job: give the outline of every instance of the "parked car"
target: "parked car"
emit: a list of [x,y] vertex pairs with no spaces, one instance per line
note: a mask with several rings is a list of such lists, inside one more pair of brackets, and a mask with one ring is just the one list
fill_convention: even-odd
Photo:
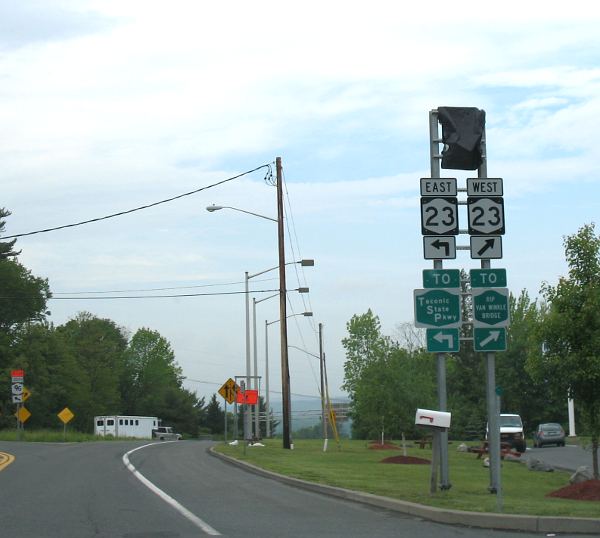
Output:
[[[524,434],[523,426],[521,418],[518,414],[501,414],[499,418],[500,438],[501,443],[508,443],[510,447],[522,453],[526,451],[526,440]],[[488,437],[488,427],[486,424],[486,441]]]
[[565,433],[561,425],[557,423],[542,423],[544,424],[539,424],[533,434],[533,445],[537,448],[545,445],[552,444],[559,446],[565,446]]
[[159,427],[151,431],[153,439],[166,440],[180,440],[182,436],[178,433],[175,433],[171,427]]

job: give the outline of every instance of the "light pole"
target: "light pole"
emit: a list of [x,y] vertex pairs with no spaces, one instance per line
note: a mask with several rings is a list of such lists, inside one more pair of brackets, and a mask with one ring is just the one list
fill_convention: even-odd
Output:
[[[249,279],[265,273],[272,270],[279,269],[280,301],[280,317],[283,321],[281,325],[281,352],[282,374],[283,414],[284,431],[283,442],[284,448],[291,448],[290,425],[291,420],[290,401],[289,369],[287,343],[286,287],[285,268],[286,264],[285,257],[283,219],[283,199],[281,158],[277,157],[276,161],[277,175],[277,203],[278,215],[277,219],[231,206],[219,206],[214,204],[207,207],[207,211],[212,212],[224,209],[229,209],[272,221],[278,223],[278,242],[279,264],[272,268],[250,275],[245,272],[246,320],[246,385],[250,386],[251,375],[249,309],[249,296],[248,283]],[[244,418],[244,437],[248,441],[251,428],[249,412],[247,408]],[[299,263],[303,266],[314,266],[314,260],[307,259],[292,263]]]
[[[278,296],[278,293],[259,300],[253,297],[253,311],[252,315],[253,323],[253,340],[254,362],[254,379],[258,382],[258,359],[257,346],[256,305],[260,303]],[[268,364],[268,351],[266,348],[265,353],[265,388],[266,394],[265,401],[265,405],[267,416],[269,415],[269,387]],[[259,421],[260,407],[260,399],[259,402],[258,407],[255,411],[255,424],[254,428],[256,437],[260,439],[260,425]],[[309,293],[309,287],[301,287],[296,290],[300,293]],[[266,433],[266,437],[270,437],[270,430],[269,425],[267,422]],[[266,335],[265,341],[266,343],[268,338]]]
[[[266,395],[265,408],[266,406],[266,438],[270,437],[270,414],[269,391],[269,379],[268,356],[268,326],[279,322],[281,320],[277,319],[276,320],[269,322],[265,319],[265,357]],[[291,315],[286,317],[288,318],[298,316],[312,317],[313,313],[309,311],[305,312]],[[287,346],[291,348],[296,346]],[[291,438],[290,443],[291,445]]]

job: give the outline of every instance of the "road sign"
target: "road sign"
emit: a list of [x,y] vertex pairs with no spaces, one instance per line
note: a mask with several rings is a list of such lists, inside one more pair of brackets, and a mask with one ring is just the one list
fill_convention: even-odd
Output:
[[66,424],[73,419],[75,415],[74,415],[68,407],[65,407],[62,411],[57,414],[58,418],[64,423],[62,424]]
[[221,396],[230,404],[234,402],[236,398],[236,395],[240,388],[233,379],[229,378],[222,386],[218,391]]
[[244,391],[240,390],[236,395],[236,400],[238,404],[252,405],[256,405],[258,402],[258,390],[248,389]]
[[478,352],[505,351],[507,347],[506,342],[506,328],[479,328],[475,327],[473,330],[473,338],[474,350]]
[[509,323],[509,313],[508,288],[497,288],[495,289],[472,289],[473,301],[473,314],[474,318],[473,323],[474,327],[506,327]]
[[454,289],[414,289],[415,326],[425,328],[458,328],[461,324],[461,311],[460,290]]
[[502,197],[467,197],[468,213],[468,232],[472,235],[503,235],[505,232],[504,215],[504,202]]
[[19,382],[13,382],[11,386],[11,391],[13,395],[22,395],[23,391],[23,383]]
[[18,395],[12,394],[12,403],[23,403],[24,401],[23,395],[21,394]]
[[502,236],[470,236],[470,253],[472,259],[502,259]]
[[23,406],[24,407],[20,407],[16,414],[16,415],[18,419],[21,423],[25,423],[31,415],[31,413]]
[[423,236],[424,254],[424,259],[456,259],[456,238],[452,236],[441,237],[437,236]]
[[459,233],[458,216],[458,202],[456,197],[421,197],[421,211],[422,235],[456,235]]
[[447,352],[458,352],[460,348],[459,329],[427,329],[426,332],[427,350],[430,352],[442,353]]
[[503,180],[500,178],[467,178],[467,196],[503,196]]
[[423,288],[460,288],[460,271],[457,269],[439,269],[427,270],[423,270]]
[[23,383],[24,381],[24,370],[20,369],[16,370],[12,370],[11,373],[11,382],[14,383]]
[[22,397],[22,401],[24,402],[28,400],[31,395],[31,391],[26,387],[23,387]]
[[454,197],[457,196],[457,178],[421,178],[420,181],[421,196],[432,196],[436,197],[443,196],[450,196]]
[[472,288],[493,288],[498,287],[503,288],[507,286],[506,269],[470,269],[470,283]]

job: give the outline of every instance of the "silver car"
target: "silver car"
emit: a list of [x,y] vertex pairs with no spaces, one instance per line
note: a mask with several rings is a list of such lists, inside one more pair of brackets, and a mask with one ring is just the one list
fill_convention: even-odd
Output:
[[550,444],[554,444],[558,446],[565,446],[565,433],[561,425],[557,423],[545,423],[539,424],[533,435],[533,445],[537,448]]

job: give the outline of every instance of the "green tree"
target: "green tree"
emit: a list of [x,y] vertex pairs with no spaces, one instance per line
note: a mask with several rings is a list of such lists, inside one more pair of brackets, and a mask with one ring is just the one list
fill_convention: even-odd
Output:
[[119,389],[124,370],[124,355],[127,344],[127,337],[124,330],[116,325],[113,321],[96,317],[84,311],[56,330],[71,350],[78,368],[78,376],[77,383],[81,399],[71,408],[75,415],[74,422],[77,428],[83,431],[91,431],[93,427],[92,420],[95,415],[121,414],[124,407]]
[[[11,241],[5,242],[0,242],[0,260],[5,259],[9,257],[17,256],[20,252],[13,251],[13,248],[16,242],[16,238]],[[12,214],[4,208],[0,208],[0,237],[5,229],[5,222],[4,218],[9,216]]]
[[592,441],[592,461],[594,478],[599,479],[598,458],[598,444],[600,433],[600,332],[600,237],[596,237],[594,224],[588,224],[579,229],[577,233],[564,238],[565,257],[569,268],[568,276],[560,278],[556,286],[545,283],[541,290],[549,306],[549,310],[541,325],[538,338],[544,343],[545,353],[532,346],[528,359],[528,369],[536,379],[547,381],[563,394],[569,393],[576,401],[584,423]]
[[172,388],[180,388],[183,378],[181,369],[176,363],[174,353],[169,342],[156,331],[141,327],[132,337],[125,354],[125,369],[122,378],[122,390],[126,413],[132,414],[157,414],[157,405],[162,407],[168,391]]
[[364,369],[371,362],[385,355],[389,348],[390,340],[381,334],[381,326],[378,317],[369,309],[365,314],[353,316],[347,324],[348,337],[343,339],[342,343],[346,351],[346,360],[344,364],[344,381],[342,388],[348,392],[351,398],[356,390]]
[[211,398],[206,409],[206,425],[213,434],[220,434],[224,433],[224,412],[221,408],[215,392]]

